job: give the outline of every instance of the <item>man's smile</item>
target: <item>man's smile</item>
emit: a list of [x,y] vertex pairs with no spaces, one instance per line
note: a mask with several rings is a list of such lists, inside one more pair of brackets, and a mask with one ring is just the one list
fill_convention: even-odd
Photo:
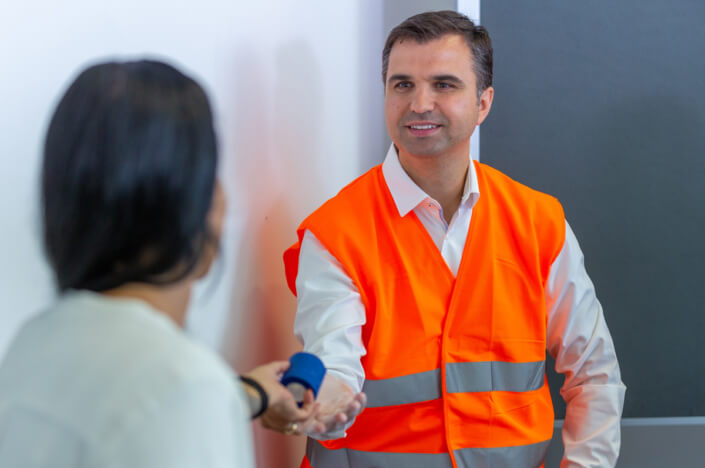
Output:
[[404,125],[410,132],[413,136],[428,136],[434,134],[441,126],[440,124],[433,122],[412,122]]

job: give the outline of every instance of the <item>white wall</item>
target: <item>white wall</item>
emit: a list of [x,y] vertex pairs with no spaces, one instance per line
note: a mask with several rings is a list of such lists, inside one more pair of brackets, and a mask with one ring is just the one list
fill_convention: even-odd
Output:
[[[89,0],[4,2],[0,14],[0,206],[0,298],[0,357],[22,321],[53,300],[51,277],[40,250],[38,189],[41,143],[50,113],[67,84],[85,64],[107,57],[165,56],[204,83],[215,107],[222,154],[221,174],[230,196],[223,260],[194,297],[188,324],[189,331],[210,346],[220,350],[238,371],[272,359],[285,359],[299,347],[291,331],[295,302],[285,285],[281,254],[295,239],[295,228],[302,218],[366,168],[379,161],[385,152],[383,133],[370,125],[381,121],[382,104],[373,90],[381,86],[379,56],[368,52],[382,47],[382,5],[372,0],[237,2],[233,1],[127,0],[109,3]],[[286,467],[299,465],[302,441],[256,430],[259,466]],[[367,155],[359,154],[363,136]]]

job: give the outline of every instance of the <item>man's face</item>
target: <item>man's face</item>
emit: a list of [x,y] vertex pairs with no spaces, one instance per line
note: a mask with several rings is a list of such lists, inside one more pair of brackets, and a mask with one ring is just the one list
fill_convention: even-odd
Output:
[[433,156],[460,149],[465,151],[475,127],[483,121],[490,109],[493,93],[492,87],[484,91],[478,100],[475,74],[473,68],[471,52],[462,35],[450,34],[423,44],[411,39],[396,41],[391,50],[385,86],[385,111],[387,128],[393,142],[401,151],[418,156]]

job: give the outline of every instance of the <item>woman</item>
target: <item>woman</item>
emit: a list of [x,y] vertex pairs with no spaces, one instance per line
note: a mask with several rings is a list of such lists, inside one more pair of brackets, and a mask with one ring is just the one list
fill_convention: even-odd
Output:
[[64,94],[51,120],[45,143],[42,173],[43,242],[60,294],[57,303],[22,327],[0,368],[0,467],[253,467],[248,417],[264,413],[266,426],[283,430],[315,416],[311,392],[300,410],[278,379],[288,365],[279,361],[254,369],[241,384],[222,360],[190,339],[181,331],[194,282],[207,273],[217,254],[225,210],[223,192],[216,180],[217,148],[208,99],[199,84],[167,64],[151,61],[99,64],[83,71]]

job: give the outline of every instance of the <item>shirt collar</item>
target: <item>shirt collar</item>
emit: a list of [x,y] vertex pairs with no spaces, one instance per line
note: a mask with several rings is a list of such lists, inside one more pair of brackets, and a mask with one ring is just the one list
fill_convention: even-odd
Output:
[[[383,176],[401,217],[405,216],[425,200],[430,198],[409,176],[400,164],[396,148],[391,144],[382,166]],[[461,206],[467,204],[471,207],[475,204],[480,195],[476,170],[470,155],[468,154],[470,161],[468,173],[466,178],[461,201]]]

